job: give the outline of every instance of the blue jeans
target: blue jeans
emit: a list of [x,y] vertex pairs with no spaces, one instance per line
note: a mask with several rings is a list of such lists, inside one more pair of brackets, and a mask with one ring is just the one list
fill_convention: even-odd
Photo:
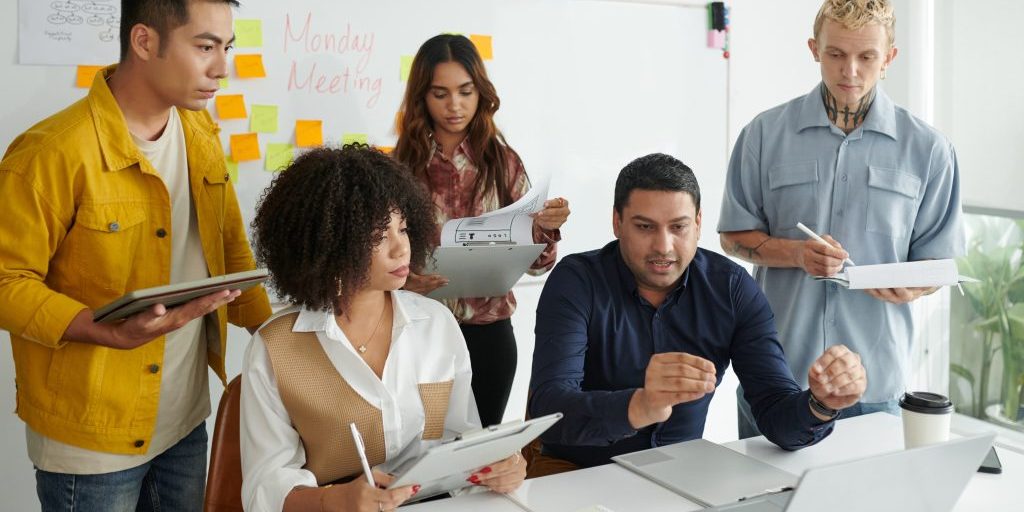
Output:
[[[762,435],[757,426],[749,404],[744,397],[742,386],[737,386],[737,417],[739,440]],[[859,402],[847,408],[842,410],[840,418],[847,418],[881,411],[896,415],[900,414],[898,399],[885,402],[873,403],[863,403]]]
[[205,487],[208,436],[204,421],[183,439],[150,461],[137,467],[103,474],[74,475],[36,470],[37,492],[43,512],[90,512],[94,511],[115,512],[148,511],[200,511],[203,507]]

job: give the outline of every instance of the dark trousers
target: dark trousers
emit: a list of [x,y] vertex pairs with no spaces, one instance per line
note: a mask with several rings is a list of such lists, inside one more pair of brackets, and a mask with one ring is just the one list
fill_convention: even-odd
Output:
[[464,324],[460,326],[467,344],[473,373],[472,387],[483,427],[501,423],[511,390],[517,364],[517,348],[511,321],[506,319],[489,324],[477,325]]

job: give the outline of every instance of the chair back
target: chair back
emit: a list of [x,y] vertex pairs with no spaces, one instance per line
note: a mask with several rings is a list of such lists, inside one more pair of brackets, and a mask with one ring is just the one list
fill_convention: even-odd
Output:
[[240,375],[231,380],[223,394],[218,407],[211,451],[204,504],[204,512],[243,512],[241,494],[242,478],[239,431],[240,415]]

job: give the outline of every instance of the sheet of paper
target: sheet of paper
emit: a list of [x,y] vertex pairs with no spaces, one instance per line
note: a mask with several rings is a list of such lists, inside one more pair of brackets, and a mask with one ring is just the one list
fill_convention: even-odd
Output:
[[116,0],[19,0],[18,5],[18,63],[36,65],[78,65],[84,62],[97,63],[112,63],[117,61],[119,56],[118,34],[120,14],[120,2]]
[[260,133],[276,133],[278,130],[278,106],[274,105],[257,105],[253,104],[251,108],[250,125],[250,131]]
[[76,88],[90,88],[96,73],[100,71],[104,66],[86,65],[78,65],[76,71]]
[[913,287],[927,287],[956,285],[962,282],[974,281],[974,278],[959,275],[955,260],[951,259],[941,259],[873,265],[861,265],[846,267],[844,271],[829,277],[815,277],[816,280],[832,282],[851,289],[900,288]]
[[244,101],[244,96],[240,94],[223,94],[215,97],[215,103],[218,119],[243,119],[247,116]]
[[301,147],[311,147],[323,145],[322,120],[297,120],[295,127],[296,146]]
[[230,138],[231,158],[236,162],[258,160],[260,157],[258,137],[256,133],[244,133],[242,134],[232,134]]
[[259,47],[263,46],[262,20],[258,19],[234,19],[235,44],[235,48]]
[[533,244],[533,219],[530,214],[540,211],[547,196],[548,181],[544,180],[529,190],[519,200],[508,206],[476,217],[470,217],[450,220],[443,225],[441,237],[441,245],[480,245],[513,243],[521,245]]
[[236,73],[239,78],[265,78],[266,74],[261,54],[239,54],[235,56],[235,63]]

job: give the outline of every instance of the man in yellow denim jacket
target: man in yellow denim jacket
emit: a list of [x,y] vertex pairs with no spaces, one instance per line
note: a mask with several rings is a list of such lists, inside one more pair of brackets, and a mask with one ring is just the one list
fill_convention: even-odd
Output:
[[[180,401],[197,395],[177,395],[165,376],[165,354],[165,340],[189,324],[196,334],[184,341],[206,339],[192,355],[193,367],[183,364],[198,388],[207,381],[204,360],[225,381],[226,321],[253,330],[271,314],[264,288],[218,292],[169,310],[159,304],[118,324],[93,324],[91,311],[132,290],[168,284],[178,267],[189,264],[205,277],[255,268],[233,187],[227,175],[217,127],[203,108],[227,70],[226,53],[232,41],[231,0],[176,0],[180,11],[167,11],[165,1],[141,0],[122,14],[122,64],[104,69],[96,77],[88,96],[24,132],[9,146],[0,166],[0,328],[10,330],[16,370],[17,414],[26,422],[30,457],[37,468],[38,493],[44,510],[72,502],[77,510],[134,510],[137,503],[149,502],[158,508],[191,510],[201,508],[206,458],[205,417],[209,415],[209,394],[203,386],[204,403],[168,409],[167,394]],[[146,147],[167,139],[181,186],[172,190],[170,171],[147,159]],[[158,410],[190,411],[155,453],[150,447],[159,425],[174,424],[176,418],[158,418]],[[176,235],[179,229],[193,238],[192,261],[174,261]],[[134,483],[124,490],[109,481],[110,474],[121,474]],[[184,480],[156,488],[184,471]]]

